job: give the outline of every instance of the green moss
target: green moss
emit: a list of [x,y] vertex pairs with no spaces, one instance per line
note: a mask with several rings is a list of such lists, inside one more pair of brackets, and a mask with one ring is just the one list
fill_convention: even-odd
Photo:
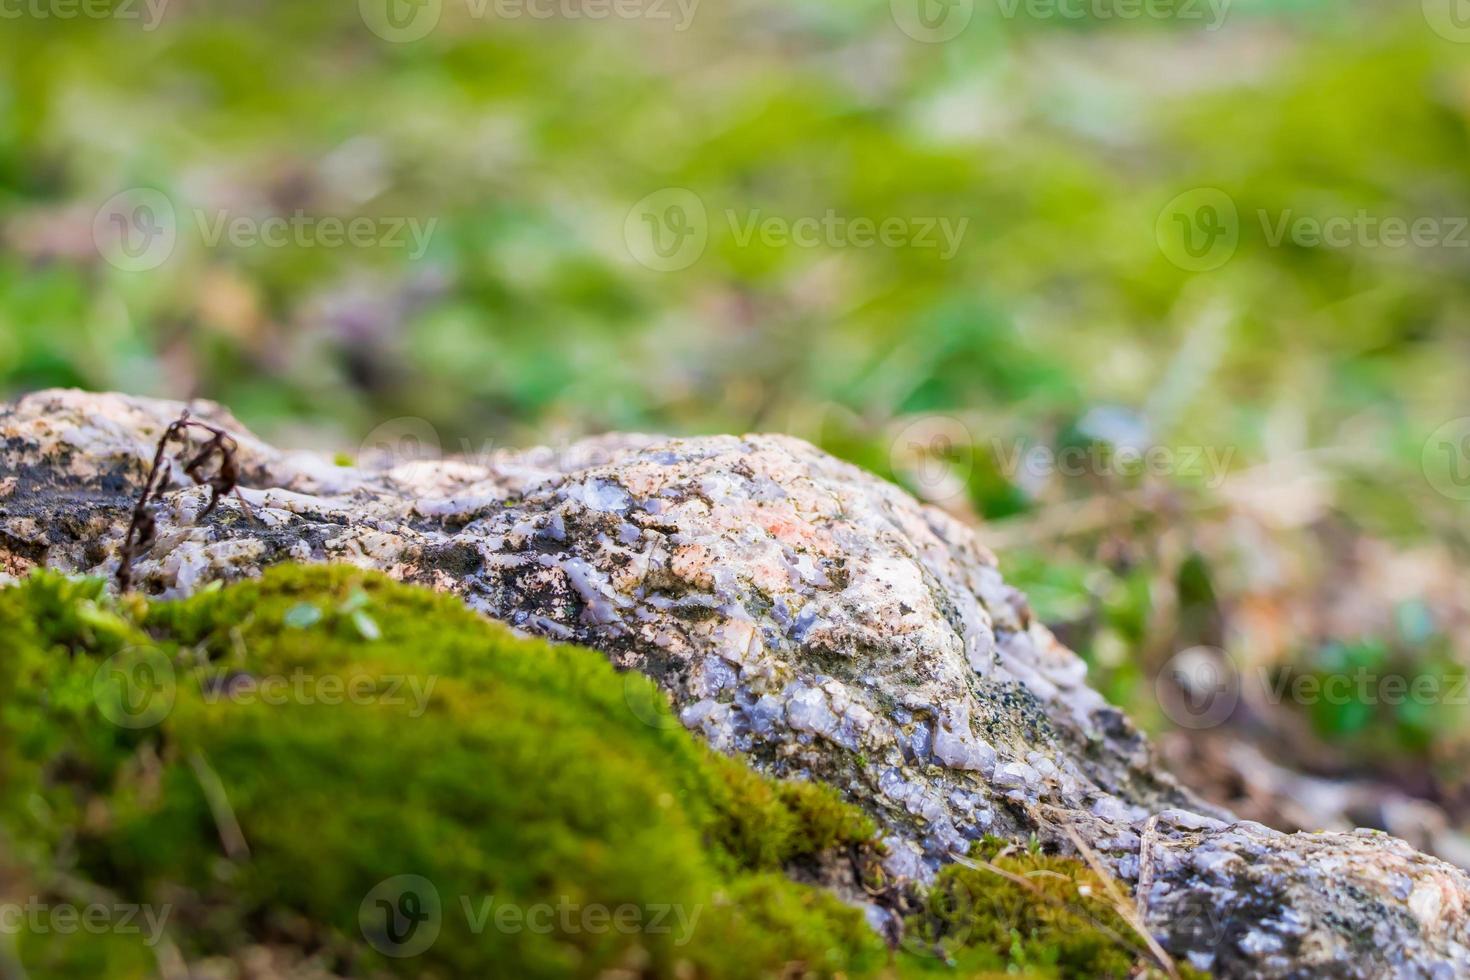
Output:
[[[923,941],[894,959],[851,907],[786,873],[849,860],[868,883],[880,885],[873,823],[825,786],[771,781],[697,743],[673,719],[646,678],[617,674],[597,652],[518,637],[468,611],[459,601],[346,567],[278,567],[263,577],[172,603],[106,600],[99,583],[41,574],[0,594],[0,902],[35,907],[142,904],[165,921],[161,944],[117,929],[62,931],[46,918],[22,927],[9,954],[36,976],[145,976],[158,972],[160,955],[192,961],[259,954],[352,976],[588,976],[619,967],[655,977],[775,975],[796,964],[816,974],[887,975],[944,969],[931,946],[968,968],[1108,973],[1141,961],[1125,942],[1041,933],[1013,948],[1014,922],[975,913],[982,926],[944,916],[953,891],[972,871],[947,872],[912,924]],[[428,914],[410,944],[439,931],[421,950],[388,942],[384,909]],[[404,874],[432,883],[414,886],[417,906],[403,899]]]
[[[599,654],[512,636],[446,598],[345,568],[280,568],[259,581],[216,591],[179,603],[106,605],[98,584],[42,575],[0,594],[5,761],[4,829],[19,860],[8,876],[26,881],[10,892],[61,905],[78,882],[103,889],[108,901],[172,905],[168,936],[190,960],[260,943],[311,952],[333,971],[411,974],[555,976],[633,964],[655,974],[748,975],[800,961],[828,970],[879,965],[887,956],[855,911],[780,874],[784,865],[870,840],[872,824],[821,787],[774,784],[701,747],[664,716],[646,724],[648,692],[635,715],[625,691],[644,679],[619,677]],[[363,938],[358,909],[378,882],[403,873],[432,881],[441,905],[439,938],[412,960],[383,956]],[[141,943],[41,931],[21,934],[20,958],[35,974],[90,976],[152,969],[152,955]]]
[[[1070,978],[1122,978],[1159,972],[1141,937],[1119,914],[1110,884],[1079,859],[1045,855],[1037,847],[1020,848],[996,837],[974,845],[971,862],[945,867],[908,922],[907,944],[964,975],[1023,972],[1032,976]],[[1187,977],[1200,975],[1184,967],[1180,972]]]

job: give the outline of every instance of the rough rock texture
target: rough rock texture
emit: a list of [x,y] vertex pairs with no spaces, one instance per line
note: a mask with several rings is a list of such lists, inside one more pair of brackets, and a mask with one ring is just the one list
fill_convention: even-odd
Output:
[[[1470,971],[1470,875],[1379,834],[1278,834],[1202,805],[1161,772],[1149,746],[1124,716],[1086,685],[1084,664],[1032,618],[1023,596],[1003,582],[993,557],[964,526],[893,487],[798,440],[774,435],[677,440],[622,435],[486,458],[344,467],[314,455],[280,453],[251,436],[217,406],[195,404],[193,412],[237,433],[245,506],[232,497],[202,520],[209,493],[177,475],[158,509],[159,541],[134,567],[140,589],[179,595],[279,560],[346,561],[458,593],[472,606],[531,633],[584,643],[660,680],[687,726],[768,772],[831,782],[875,815],[888,832],[891,872],[920,880],[983,833],[1040,838],[1070,851],[1075,836],[1138,888],[1147,923],[1179,957],[1226,975],[1449,975]],[[109,575],[157,438],[181,404],[52,390],[0,409],[0,571],[17,575],[36,565]]]

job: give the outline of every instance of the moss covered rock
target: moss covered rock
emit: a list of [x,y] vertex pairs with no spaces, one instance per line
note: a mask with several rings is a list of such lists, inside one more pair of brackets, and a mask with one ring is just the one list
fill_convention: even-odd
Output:
[[695,743],[676,726],[643,724],[626,706],[624,684],[602,657],[585,649],[514,637],[449,599],[348,568],[281,568],[254,582],[173,604],[107,603],[100,584],[42,575],[0,594],[6,902],[34,906],[142,904],[167,926],[154,936],[143,914],[141,935],[65,933],[46,911],[20,931],[17,955],[36,976],[148,976],[172,960],[204,964],[214,957],[316,966],[332,972],[456,976],[588,976],[619,967],[656,975],[747,976],[799,963],[822,972],[871,968],[887,960],[881,943],[855,910],[823,890],[793,883],[782,869],[837,859],[859,868],[871,853],[872,824],[824,786],[772,783]]
[[[1068,847],[1075,828],[1112,863],[1127,859],[1134,845],[1123,828],[1169,807],[1220,815],[1176,785],[1129,721],[1087,685],[1085,665],[1038,621],[970,529],[886,483],[801,441],[779,436],[676,438],[612,435],[553,450],[508,451],[472,460],[422,460],[391,439],[348,468],[309,453],[283,453],[254,438],[219,407],[197,402],[190,410],[232,434],[243,490],[210,511],[211,489],[193,485],[176,464],[155,508],[157,536],[129,566],[139,590],[163,597],[185,596],[214,581],[238,579],[282,560],[345,561],[456,593],[471,607],[530,633],[598,648],[617,665],[655,678],[683,724],[770,774],[826,782],[860,804],[884,828],[890,873],[921,881],[989,833]],[[116,571],[128,517],[161,436],[185,406],[123,396],[53,390],[0,408],[0,462],[17,475],[8,495],[0,495],[0,551],[10,550],[10,563],[108,575]]]
[[[1377,835],[1280,834],[1209,807],[1178,787],[1129,720],[1087,685],[1085,665],[1039,622],[970,528],[858,469],[786,436],[601,437],[558,450],[507,451],[478,459],[401,459],[390,449],[348,466],[311,454],[281,452],[254,438],[217,405],[190,406],[229,434],[240,491],[213,506],[213,489],[186,480],[188,447],[151,508],[154,526],[128,567],[141,591],[162,598],[192,595],[285,561],[344,562],[454,593],[471,608],[545,638],[581,643],[626,672],[598,697],[664,739],[685,739],[678,723],[765,775],[829,787],[875,822],[884,846],[882,883],[872,884],[862,862],[779,842],[811,837],[783,790],[769,819],[733,818],[711,839],[699,814],[722,813],[715,794],[684,817],[717,857],[734,854],[742,874],[777,866],[855,904],[890,938],[915,923],[899,894],[939,879],[989,834],[1086,857],[1137,890],[1137,916],[1181,961],[1232,975],[1294,976],[1306,971],[1365,977],[1470,970],[1470,875]],[[506,735],[475,700],[445,695],[456,719],[440,731],[382,716],[386,732],[411,747],[341,756],[361,727],[281,725],[282,712],[263,712],[229,724],[183,696],[166,720],[206,750],[158,760],[170,777],[200,789],[192,817],[207,814],[231,862],[244,846],[232,829],[242,803],[223,806],[219,756],[240,768],[244,804],[270,795],[270,768],[246,770],[242,756],[280,768],[311,757],[329,774],[390,783],[417,765],[429,782],[365,812],[383,818],[405,807],[422,819],[384,845],[390,852],[456,854],[467,822],[508,789],[484,759],[509,751],[582,785],[626,762],[634,779],[637,739],[597,757],[569,719],[587,712],[514,704],[504,714],[530,711],[518,735]],[[124,396],[49,390],[0,408],[0,576],[42,568],[104,575],[117,571],[128,522],[160,436],[185,406]],[[280,611],[281,641],[326,629],[417,658],[351,595],[331,603],[300,601]],[[299,807],[258,811],[266,826],[320,826],[365,841],[378,821],[335,806],[325,778]],[[587,804],[580,828],[639,812],[660,846],[675,847],[651,788],[638,805]],[[189,814],[153,811],[126,792],[97,819],[128,829],[116,814],[147,813],[136,848],[184,825]],[[826,942],[832,923],[780,954],[810,964],[861,963],[861,948]],[[748,909],[795,909],[797,899],[773,878]],[[558,843],[530,822],[507,837],[519,849]],[[238,629],[247,634],[263,595],[233,599]],[[761,962],[767,947],[731,930],[731,950]],[[229,634],[216,617],[194,631],[222,651]],[[251,668],[200,690],[253,689]],[[478,765],[479,779],[461,789],[455,775]],[[167,673],[156,658],[124,670]],[[654,942],[659,969],[680,961]],[[622,948],[599,938],[584,957]],[[337,872],[307,872],[348,891]],[[465,887],[485,889],[471,861]],[[210,610],[208,595],[177,609]],[[174,642],[203,643],[186,629]]]
[[870,975],[925,972],[960,954],[996,970],[1012,964],[1038,968],[1038,975],[1124,975],[1144,958],[1107,935],[1085,960],[1013,954],[1009,919],[974,930],[972,905],[950,923],[925,900],[914,910],[912,948],[891,954],[855,905],[886,890],[872,821],[823,785],[772,781],[695,742],[651,695],[630,710],[629,684],[595,651],[515,636],[449,598],[350,568],[277,566],[262,578],[171,603],[108,599],[101,582],[41,573],[0,592],[0,855],[0,908],[7,909],[10,972],[47,976],[313,976],[752,976],[791,973]]

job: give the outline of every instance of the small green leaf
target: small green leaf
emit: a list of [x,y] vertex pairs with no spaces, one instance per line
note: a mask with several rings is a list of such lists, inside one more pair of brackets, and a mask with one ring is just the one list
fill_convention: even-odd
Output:
[[314,604],[304,602],[294,606],[287,611],[283,619],[284,625],[293,629],[306,629],[320,622],[322,618],[322,613]]
[[375,641],[381,638],[381,631],[378,625],[372,617],[364,611],[359,610],[352,613],[351,619],[356,629],[363,639],[370,641]]
[[370,597],[362,588],[355,588],[339,607],[338,611],[345,616],[366,607],[370,602]]

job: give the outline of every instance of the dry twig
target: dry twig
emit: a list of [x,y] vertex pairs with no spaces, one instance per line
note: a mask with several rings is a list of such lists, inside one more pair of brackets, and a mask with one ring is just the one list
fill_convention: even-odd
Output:
[[1136,905],[1139,918],[1143,921],[1147,922],[1147,910],[1148,896],[1152,886],[1154,874],[1152,851],[1153,838],[1159,818],[1156,813],[1148,818],[1142,831],[1139,856],[1139,873],[1136,891]]
[[1070,823],[1063,823],[1063,827],[1083,858],[1099,877],[1119,916],[1130,925],[1144,942],[1160,966],[1172,980],[1181,980],[1177,967],[1173,959],[1154,938],[1134,906],[1119,890],[1112,877],[1097,855]]
[[223,782],[208,762],[201,749],[188,753],[188,761],[194,772],[216,825],[221,844],[227,856],[233,860],[244,860],[250,858],[250,850],[242,829],[228,798]]
[[[165,429],[158,442],[150,469],[141,493],[134,507],[120,556],[116,579],[120,593],[130,591],[132,584],[132,567],[137,558],[148,552],[157,541],[157,524],[150,505],[159,497],[171,471],[172,463],[167,458],[168,445],[174,441],[187,445],[189,429],[199,429],[209,433],[210,439],[184,464],[184,471],[197,485],[211,487],[210,502],[201,516],[207,516],[215,510],[221,497],[232,492],[239,492],[238,442],[221,428],[192,418],[187,409]],[[213,458],[218,461],[211,474],[206,468]]]

